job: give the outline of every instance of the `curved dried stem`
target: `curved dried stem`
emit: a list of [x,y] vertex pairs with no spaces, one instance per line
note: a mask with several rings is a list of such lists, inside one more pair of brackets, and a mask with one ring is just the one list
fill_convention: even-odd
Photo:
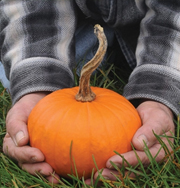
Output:
[[81,71],[80,81],[79,86],[79,91],[75,97],[77,101],[85,102],[89,102],[94,100],[96,96],[92,91],[90,85],[90,78],[94,70],[99,66],[103,59],[107,49],[107,41],[103,28],[99,25],[98,24],[94,26],[94,32],[97,37],[99,41],[99,46],[97,51],[94,57],[86,64],[84,66]]

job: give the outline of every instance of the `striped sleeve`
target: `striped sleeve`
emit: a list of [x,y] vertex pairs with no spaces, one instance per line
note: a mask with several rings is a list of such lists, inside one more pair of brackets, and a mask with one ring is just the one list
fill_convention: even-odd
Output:
[[164,104],[170,108],[176,115],[180,115],[180,13],[180,1],[178,0],[171,1],[151,0],[146,1],[140,0],[142,1],[136,1],[140,9],[145,13],[145,17],[141,20],[140,33],[136,50],[136,55],[137,65],[130,77],[129,81],[124,90],[124,94],[126,98],[134,102],[142,98],[155,100],[160,102]]
[[72,68],[74,65],[74,35],[76,24],[76,19],[73,0],[28,0],[10,0],[12,1],[2,0],[0,3],[0,40],[1,60],[4,65],[7,77],[10,81],[11,95],[14,104],[17,101],[23,96],[29,93],[39,91],[53,91],[62,88],[73,86],[73,79]]

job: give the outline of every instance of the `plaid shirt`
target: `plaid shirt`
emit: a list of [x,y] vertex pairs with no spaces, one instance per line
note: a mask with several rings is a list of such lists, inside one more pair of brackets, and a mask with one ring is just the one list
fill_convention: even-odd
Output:
[[16,0],[0,0],[0,42],[1,60],[5,67],[6,74],[11,84],[11,94],[14,103],[24,95],[32,92],[41,91],[53,91],[61,88],[72,87],[74,82],[73,79],[72,68],[74,64],[75,55],[74,34],[77,28],[77,23],[79,20],[78,12],[82,11],[85,18],[91,18],[97,23],[101,23],[106,24],[114,30],[121,49],[129,64],[133,69],[128,82],[124,89],[124,96],[132,102],[136,102],[140,99],[145,98],[158,101],[169,107],[176,115],[180,114],[180,0],[174,0],[105,0]]

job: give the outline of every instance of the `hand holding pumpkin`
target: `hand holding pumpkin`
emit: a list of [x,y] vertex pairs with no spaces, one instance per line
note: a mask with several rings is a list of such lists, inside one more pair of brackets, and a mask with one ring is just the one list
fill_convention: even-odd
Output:
[[[96,104],[99,99],[104,99],[103,106],[108,100],[104,94],[105,92],[112,99],[116,98],[116,94],[110,92],[103,89],[102,96],[98,93],[100,89],[95,88],[91,89],[89,85],[89,79],[91,74],[101,61],[105,53],[107,45],[102,29],[95,26],[95,32],[99,37],[100,46],[96,55],[83,69],[81,74],[79,91],[75,98],[74,93],[77,93],[77,88],[63,90],[57,91],[42,100],[48,93],[33,93],[25,96],[20,99],[9,112],[7,118],[7,133],[4,139],[4,143],[3,150],[8,156],[18,161],[19,166],[28,171],[29,173],[34,174],[38,171],[49,180],[53,180],[51,174],[54,170],[47,162],[43,162],[45,158],[39,149],[28,146],[29,141],[29,137],[27,129],[27,119],[30,136],[30,144],[35,147],[39,144],[39,148],[45,148],[44,152],[46,157],[46,161],[52,162],[56,161],[53,152],[49,152],[53,148],[53,144],[57,144],[54,140],[55,136],[49,136],[49,148],[47,151],[46,139],[49,134],[49,131],[41,137],[43,130],[47,130],[46,124],[50,127],[52,135],[59,133],[58,140],[60,139],[62,131],[54,129],[51,125],[56,125],[56,123],[49,121],[49,118],[47,114],[43,115],[45,107],[53,110],[52,115],[56,114],[58,118],[61,117],[58,109],[65,109],[62,119],[66,119],[64,117],[68,110],[63,107],[67,107],[66,100],[70,100],[70,104],[74,103],[83,104],[85,101],[85,107],[90,110],[90,107],[87,108],[87,103],[92,101],[95,99],[95,95],[93,91],[97,91],[97,99]],[[111,102],[113,104],[117,104],[117,109],[115,114],[118,112],[125,120],[119,118],[121,123],[124,122],[121,130],[127,129],[132,131],[125,132],[131,135],[125,135],[128,139],[127,148],[121,152],[127,152],[122,154],[127,161],[133,166],[138,163],[135,153],[131,149],[130,141],[132,138],[132,143],[136,149],[140,159],[144,165],[149,163],[147,156],[143,150],[144,146],[143,140],[145,141],[153,156],[155,156],[161,146],[158,142],[152,131],[159,135],[163,135],[165,133],[169,135],[174,132],[173,116],[170,110],[162,104],[152,101],[145,101],[138,106],[137,111],[127,100],[120,96],[117,96],[117,101]],[[109,160],[108,160],[104,169],[102,175],[109,179],[114,180],[115,178],[112,173],[118,174],[112,167],[110,161],[114,162],[117,166],[122,167],[122,158],[118,156],[113,153],[106,158],[100,168],[104,167],[107,159],[112,156]],[[67,152],[61,152],[56,163],[59,163],[59,160],[63,153],[65,157],[62,160],[66,170],[67,163],[69,165],[69,151],[70,141],[76,140],[76,133],[73,140],[71,134],[67,145],[63,144],[66,142],[59,142],[60,144],[58,148],[66,148]],[[57,174],[68,175],[63,171],[61,174],[62,167],[55,169],[56,165],[57,166],[55,162],[54,169],[59,173]],[[162,149],[156,160],[159,161],[164,157],[164,153]],[[116,125],[115,130],[120,127],[119,122],[117,123],[111,122],[107,125]],[[67,116],[67,121],[63,121],[66,128],[71,116]],[[118,148],[122,148],[119,145],[119,135],[115,140]],[[104,144],[105,148],[101,149],[101,153],[107,149],[108,144]],[[62,103],[62,96],[68,98]],[[62,122],[58,120],[57,127],[57,129]],[[79,143],[84,143],[78,136]],[[82,153],[88,149],[86,145]],[[95,119],[97,117],[90,118],[88,113],[88,119]],[[84,134],[80,131],[80,135],[86,135],[87,131]],[[70,127],[68,130],[72,129],[72,123],[70,123]],[[84,174],[84,169],[82,169],[81,176]],[[168,145],[168,142],[163,138],[164,142]],[[86,120],[82,125],[87,125]],[[95,135],[95,139],[99,137],[99,135]],[[143,126],[141,127],[141,123],[140,118],[141,118]],[[117,133],[121,133],[123,131],[116,131]],[[112,110],[115,106],[109,107]],[[125,115],[129,111],[129,116]],[[102,164],[102,159],[98,161]],[[93,122],[89,123],[92,127]],[[66,131],[63,135],[67,136]],[[42,101],[36,105],[39,100]],[[111,152],[116,149],[110,149]],[[56,120],[53,115],[52,119]],[[96,173],[95,178],[97,177],[98,173]],[[97,119],[101,119],[98,115]],[[109,118],[113,120],[117,118]],[[68,174],[69,170],[70,166],[68,166]],[[91,175],[91,167],[89,172]],[[79,158],[79,153],[76,154]],[[102,139],[101,140],[96,143],[100,143]],[[82,162],[80,161],[80,167]],[[76,123],[78,126],[79,122]],[[67,109],[72,109],[71,107]]]
[[[4,151],[8,156],[17,161],[20,166],[28,171],[29,173],[34,174],[38,171],[45,175],[47,179],[51,180],[52,176],[48,175],[53,172],[52,168],[48,164],[44,162],[44,157],[42,153],[38,149],[27,146],[29,137],[27,131],[26,119],[30,111],[33,107],[39,100],[39,99],[44,97],[44,94],[34,93],[23,97],[9,112],[7,118],[7,133],[4,139],[3,148]],[[150,101],[146,101],[141,104],[137,109],[142,119],[143,125],[136,133],[133,139],[133,143],[137,150],[137,152],[144,165],[147,165],[149,161],[146,155],[143,151],[143,144],[142,140],[145,140],[153,155],[155,155],[159,149],[160,146],[153,134],[152,131],[153,130],[160,135],[165,133],[169,136],[170,132],[174,132],[174,125],[172,119],[172,113],[168,108],[161,104],[156,102]],[[118,174],[111,166],[110,161],[113,161],[117,166],[121,167],[122,163],[122,158],[116,155],[108,160],[106,165],[107,167],[103,172],[103,176],[108,178],[114,180],[114,177],[111,172]],[[131,165],[135,166],[138,162],[134,152],[131,151],[129,152],[122,154]],[[20,133],[23,137],[16,141],[15,142],[16,135],[19,131],[23,131],[24,136]],[[163,150],[157,157],[157,161],[160,161],[164,156]],[[138,137],[143,134],[141,141]],[[97,177],[98,173],[96,173],[95,178]],[[89,181],[87,179],[87,184]],[[166,139],[163,140],[166,142]]]
[[[155,156],[159,150],[161,146],[157,139],[156,138],[153,133],[153,131],[158,135],[162,135],[166,134],[168,136],[172,136],[172,133],[174,133],[174,129],[173,116],[171,111],[164,105],[160,103],[153,101],[145,101],[139,105],[137,109],[142,121],[142,125],[135,134],[132,140],[132,142],[140,159],[145,166],[149,164],[149,162],[148,158],[146,154],[143,150],[144,146],[144,142],[142,141],[145,141],[153,157],[154,156]],[[118,171],[114,170],[110,162],[111,161],[117,165],[120,169],[122,166],[123,160],[120,156],[116,155],[115,155],[109,159],[106,164],[106,168],[103,170],[102,175],[108,179],[113,180],[115,180],[115,176],[112,175],[112,173],[118,175]],[[128,152],[123,154],[124,158],[127,160],[130,165],[135,166],[138,164],[138,161],[134,151],[130,151]],[[156,161],[159,162],[164,158],[165,154],[164,150],[162,148],[161,150],[157,157],[156,156]],[[170,151],[172,150],[167,140],[167,139],[162,137],[161,139],[162,139]],[[93,178],[97,178],[98,174],[98,172],[97,172]],[[87,184],[89,184],[90,180],[86,180]],[[172,138],[170,140],[173,142]]]
[[20,99],[12,108],[8,113],[6,120],[6,124],[7,132],[6,136],[4,137],[3,148],[4,153],[14,160],[17,161],[19,166],[23,169],[34,175],[35,175],[36,172],[40,172],[42,175],[46,176],[49,181],[53,180],[52,179],[52,175],[51,177],[50,175],[53,171],[52,167],[48,164],[44,162],[44,156],[41,151],[28,145],[29,141],[29,137],[27,129],[27,122],[29,114],[32,109],[40,99],[41,99],[48,94],[45,92],[42,93],[40,92],[36,93],[33,93],[25,96]]

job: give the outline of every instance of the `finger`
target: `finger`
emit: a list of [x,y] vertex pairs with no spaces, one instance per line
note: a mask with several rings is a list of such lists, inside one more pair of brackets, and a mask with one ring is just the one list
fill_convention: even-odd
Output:
[[[112,166],[111,162],[115,164],[118,168],[122,168],[122,166],[124,166],[126,167],[130,165],[131,166],[136,166],[140,162],[145,166],[149,165],[150,161],[146,152],[142,151],[135,151],[133,150],[123,154],[122,153],[122,157],[118,155],[115,155],[113,156],[107,161],[106,166],[109,169],[114,169],[113,164]],[[150,154],[151,152],[152,157],[155,157],[156,155],[156,161],[158,162],[162,161],[162,160],[165,156],[165,152],[163,148],[162,149],[161,144],[157,143],[159,144],[155,144],[152,148],[149,149]],[[157,154],[158,152],[158,156]]]
[[18,163],[19,166],[24,170],[33,175],[37,175],[37,173],[39,173],[43,176],[51,176],[53,174],[53,170],[51,166],[47,163],[46,162],[43,162],[39,163],[35,163],[31,164],[27,163]]
[[86,179],[85,182],[86,185],[90,185],[94,184],[94,179],[92,184],[92,180],[90,179]]
[[[110,170],[106,168],[104,168],[101,175],[102,175],[105,180],[116,180],[117,178],[121,178],[120,175],[120,173],[116,170],[110,169],[112,170]],[[99,174],[99,172],[96,172],[94,176],[95,179],[98,178]]]
[[[134,172],[127,171],[126,169],[126,171],[122,173],[119,168],[118,172],[117,170],[112,170],[111,168],[111,170],[107,168],[104,168],[101,175],[102,176],[104,177],[101,180],[100,178],[101,182],[106,182],[106,180],[108,184],[109,181],[107,180],[110,180],[110,182],[113,181],[117,181],[117,179],[119,180],[123,180],[123,178],[127,176],[133,178],[137,177],[137,176],[141,173],[137,171],[136,175]],[[99,172],[96,172],[94,176],[94,179],[97,179],[99,176]],[[88,185],[90,185],[89,183]]]
[[59,175],[54,172],[53,171],[52,167],[47,163],[46,162],[42,162],[42,163],[31,164],[19,163],[18,165],[24,170],[33,175],[37,175],[38,173],[45,177],[48,181],[54,184],[55,184],[59,183],[59,179],[60,179]]
[[16,160],[22,163],[33,163],[40,162],[44,161],[44,156],[41,151],[36,148],[35,148],[28,146],[17,147],[12,140],[8,133],[7,133],[5,137],[4,136],[3,148],[3,152],[8,156],[14,160]]
[[[107,161],[106,166],[108,169],[115,169],[114,166],[114,165],[118,168],[121,169],[124,165],[124,167],[131,166],[136,166],[138,163],[139,162],[135,153],[134,151],[130,151],[128,152],[121,155],[123,156],[115,155],[113,156]],[[145,152],[141,151],[137,151],[139,152],[135,152],[138,153],[139,158],[141,158],[144,162],[145,160],[143,154]],[[112,163],[114,164],[113,166]]]
[[51,175],[46,177],[46,178],[50,183],[54,184],[58,184],[60,179],[59,175],[57,175],[57,174],[53,172],[53,174]]
[[[85,183],[86,185],[92,186],[96,184],[96,187],[100,187],[103,186],[103,183],[101,181],[99,181],[96,183],[96,178],[98,177],[98,174],[96,175],[96,172],[93,179],[87,179],[87,180],[85,180]],[[98,173],[98,172],[97,172]]]
[[[107,168],[104,168],[102,172],[102,169],[100,170],[101,174],[98,173],[100,172],[96,172],[94,176],[94,181],[92,182],[95,182],[97,178],[101,181],[102,184],[103,182],[110,183],[114,183],[111,181],[117,181],[117,179],[120,180],[124,180],[122,179],[126,176],[133,178],[134,178],[138,175],[139,175],[137,171],[137,174],[134,174],[132,171],[132,173],[128,171],[126,171],[123,173],[119,170],[121,169],[117,170],[112,170],[111,168],[111,170]],[[91,183],[92,184],[88,183],[91,181],[89,180],[86,181],[88,184],[89,185],[93,184]],[[103,176],[103,178],[100,177],[99,179],[99,176]]]

